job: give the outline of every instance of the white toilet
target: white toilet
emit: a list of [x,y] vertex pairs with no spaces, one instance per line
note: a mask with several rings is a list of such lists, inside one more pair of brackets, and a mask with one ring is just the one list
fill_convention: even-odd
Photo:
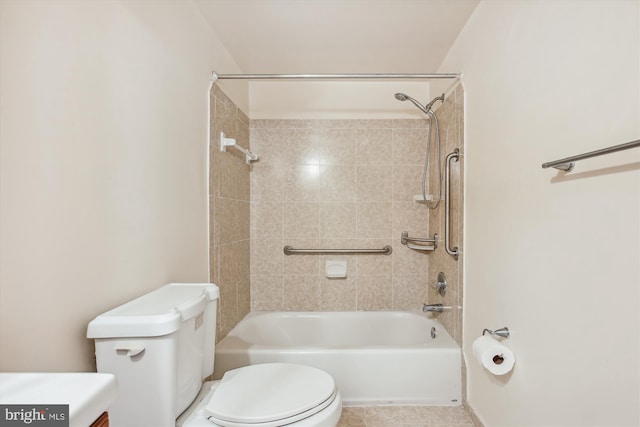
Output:
[[111,427],[217,427],[274,427],[278,426],[335,427],[340,417],[343,402],[332,377],[324,371],[307,366],[279,363],[252,365],[227,372],[220,381],[202,383],[205,378],[212,374],[214,365],[217,303],[219,290],[214,284],[170,284],[98,316],[89,323],[87,337],[95,339],[97,371],[115,374],[118,382],[118,400],[108,410]]

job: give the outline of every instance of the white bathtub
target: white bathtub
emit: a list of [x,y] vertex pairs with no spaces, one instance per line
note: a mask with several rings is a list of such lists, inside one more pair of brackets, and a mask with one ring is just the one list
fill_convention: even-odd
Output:
[[[333,376],[346,404],[368,404],[373,403],[458,405],[461,401],[461,349],[439,322],[420,312],[381,311],[377,312],[251,312],[224,338],[216,345],[214,378],[218,379],[228,370],[247,365],[272,362],[283,362],[309,365],[325,370]],[[435,327],[435,339],[430,335]]]

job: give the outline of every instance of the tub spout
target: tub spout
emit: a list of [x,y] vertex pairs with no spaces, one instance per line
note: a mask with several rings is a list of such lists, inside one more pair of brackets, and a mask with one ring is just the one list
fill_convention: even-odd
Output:
[[442,313],[446,307],[443,306],[443,304],[424,304],[423,307],[423,312],[433,312]]

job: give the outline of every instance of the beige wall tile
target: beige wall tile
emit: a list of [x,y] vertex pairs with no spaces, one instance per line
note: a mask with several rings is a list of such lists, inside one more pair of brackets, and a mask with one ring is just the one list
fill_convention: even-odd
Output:
[[399,239],[403,231],[407,231],[409,236],[418,237],[432,237],[433,233],[429,229],[429,211],[426,205],[413,202],[393,202],[392,206],[393,224],[392,234],[395,239]]
[[213,144],[218,144],[219,138],[220,137],[219,132],[223,132],[230,137],[236,133],[236,112],[237,108],[229,98],[223,94],[220,96],[216,95],[215,102],[215,115],[216,127],[218,131],[216,134],[211,135],[213,139]]
[[286,238],[297,238],[301,239],[308,238],[319,238],[319,215],[320,207],[318,202],[283,202],[283,236]]
[[430,258],[437,250],[433,252],[429,252],[410,249],[407,246],[399,245],[392,255],[393,269],[393,275],[418,275],[422,274],[427,275],[429,271]]
[[283,276],[280,274],[273,275],[259,274],[251,274],[251,311],[281,311],[284,309]]
[[232,199],[237,199],[237,174],[235,170],[237,161],[236,159],[228,156],[227,153],[220,153],[220,162],[218,162],[218,191],[217,196]]
[[220,268],[220,275],[219,286],[228,286],[236,283],[244,275],[243,268],[247,262],[243,260],[243,246],[240,241],[234,243],[224,244],[219,246],[219,254],[220,258],[219,262]]
[[252,239],[250,248],[251,258],[250,268],[251,274],[283,274],[283,259],[284,255],[283,250],[283,239]]
[[288,311],[318,311],[320,306],[320,288],[317,274],[311,275],[284,275],[284,309]]
[[420,165],[424,164],[426,153],[426,144],[428,133],[428,129],[394,129],[393,134],[393,165]]
[[[415,195],[422,195],[422,185],[423,165],[397,165],[392,167],[392,196],[394,201],[413,201]],[[429,194],[429,183],[427,183],[427,194]]]
[[320,178],[320,187],[319,200],[324,202],[337,201],[356,201],[356,169],[352,166],[336,165],[326,166],[319,166]]
[[250,201],[250,166],[246,165],[246,163],[241,163],[238,167],[236,171],[237,183],[237,198],[240,200]]
[[357,209],[357,238],[386,238],[391,237],[392,231],[392,204],[389,202],[359,202]]
[[210,246],[210,279],[213,283],[218,284],[220,280],[219,254],[219,246]]
[[428,293],[428,284],[426,275],[419,276],[409,275],[394,275],[392,284],[393,286],[393,297],[392,308],[396,310],[418,310],[422,309],[424,303],[427,303]]
[[[372,127],[368,127],[364,129],[357,129],[356,136],[356,165],[392,165],[392,131],[390,125],[387,129],[383,129]],[[378,121],[366,121],[375,123]],[[388,126],[388,121],[384,121]]]
[[[312,254],[311,255],[297,254],[292,255],[284,255],[283,266],[284,274],[311,275],[317,275],[319,270],[319,264],[320,256]],[[284,239],[284,244],[299,249],[310,249],[319,248],[319,239]]]
[[[356,256],[357,274],[360,275],[392,275],[392,255],[361,254]],[[397,240],[386,238],[388,239],[357,239],[356,247],[361,248],[380,249],[387,245],[391,245],[394,252],[400,246],[399,241],[399,237]]]
[[285,173],[286,169],[282,168],[277,168],[269,165],[265,162],[261,165],[254,164],[250,174],[251,198],[252,201],[260,200],[261,201],[283,201],[283,191],[285,180]]
[[312,131],[310,143],[317,155],[321,165],[354,165],[356,158],[356,129],[351,129],[330,128],[328,129],[316,129]]
[[392,171],[391,167],[379,166],[365,166],[356,166],[356,200],[361,201],[392,201],[392,180],[388,177],[392,176]]
[[355,311],[357,308],[356,293],[356,277],[348,277],[345,279],[330,279],[323,276],[319,278],[321,298],[320,305],[320,310],[325,311]]
[[251,119],[249,125],[250,129],[273,128],[279,128],[283,127],[283,120],[275,119]]
[[255,167],[266,165],[273,165],[283,162],[280,159],[281,143],[284,133],[282,129],[267,127],[261,127],[257,128],[251,128],[250,136],[251,140],[250,143],[252,151],[261,157],[258,163],[254,163]]
[[245,200],[236,200],[235,203],[236,204],[235,211],[237,216],[236,219],[235,229],[232,235],[232,239],[235,241],[240,240],[249,240],[250,236],[250,202]]
[[387,310],[392,308],[392,275],[387,275],[373,276],[359,275],[357,279],[357,310]]
[[307,129],[313,127],[313,120],[309,120],[295,119],[289,120],[285,119],[283,120],[282,121],[282,127],[284,128],[303,129]]
[[237,302],[238,306],[237,319],[239,321],[247,315],[251,310],[250,280],[250,276],[246,274],[237,284]]
[[239,225],[239,214],[236,209],[240,208],[235,199],[223,198],[218,197],[215,201],[215,217],[216,219],[214,224],[215,242],[217,244],[225,244],[233,241]]
[[[250,149],[250,131],[248,126],[243,119],[247,117],[237,108],[236,126],[236,130],[234,134],[227,136],[236,139],[237,144],[245,148],[246,149]],[[245,155],[240,153],[240,158],[245,159]]]
[[283,208],[281,202],[253,201],[250,205],[250,231],[252,239],[282,238],[283,228]]
[[428,120],[424,119],[392,119],[392,125],[394,129],[413,129],[418,128],[422,129],[427,128],[429,124]]
[[356,203],[350,202],[324,202],[320,204],[320,237],[324,239],[339,238],[356,238],[356,229],[357,207]]
[[226,286],[220,287],[220,298],[219,302],[220,316],[218,324],[218,328],[221,334],[225,335],[236,325],[238,320],[237,303],[237,292],[236,285],[234,284],[231,286]]
[[287,167],[284,173],[284,179],[283,200],[288,201],[319,201],[320,185],[320,165],[299,164]]

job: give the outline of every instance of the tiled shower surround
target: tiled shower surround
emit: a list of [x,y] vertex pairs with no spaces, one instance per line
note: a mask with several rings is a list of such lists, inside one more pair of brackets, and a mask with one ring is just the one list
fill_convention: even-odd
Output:
[[[442,149],[442,172],[445,173],[444,157],[458,148],[460,152],[460,159],[451,163],[450,198],[450,245],[458,248],[461,253],[457,261],[451,256],[447,254],[444,247],[445,213],[444,199],[438,209],[430,210],[429,219],[429,230],[438,233],[441,240],[438,249],[429,256],[429,278],[430,284],[436,281],[439,272],[445,273],[448,287],[445,296],[441,297],[435,289],[429,287],[428,303],[441,303],[445,306],[453,308],[438,315],[438,319],[461,346],[462,344],[463,263],[463,240],[464,155],[463,134],[464,130],[463,111],[463,90],[459,84],[447,97],[442,105],[436,112],[439,121]],[[430,172],[430,186],[436,186],[437,174]],[[437,168],[435,157],[431,156],[430,165],[431,171],[435,172]],[[443,199],[444,195],[444,175],[443,177]]]
[[[461,337],[462,258],[456,261],[444,252],[444,201],[435,212],[413,201],[420,191],[428,128],[428,120],[249,120],[215,85],[212,94],[212,129],[210,197],[211,205],[211,277],[221,288],[219,338],[223,337],[248,311],[267,310],[317,311],[390,310],[421,310],[423,302],[442,303],[455,308],[438,316],[460,344]],[[462,90],[456,88],[437,111],[440,122],[443,157],[455,147],[462,148]],[[300,248],[380,248],[391,244],[392,255],[284,255],[284,245]],[[461,160],[452,167],[452,244],[462,247],[462,211]],[[217,146],[220,130],[260,156],[250,169],[239,154],[220,152]],[[440,241],[436,252],[417,252],[400,244],[400,234],[407,230],[410,236],[426,237],[438,233]],[[326,260],[347,260],[347,278],[331,280],[324,275]],[[429,289],[440,270],[445,272],[450,286],[444,299]],[[436,167],[432,164],[432,186]]]
[[250,310],[250,285],[249,281],[250,249],[249,215],[250,207],[250,170],[240,152],[231,149],[227,152],[220,152],[219,147],[220,132],[224,132],[228,137],[236,139],[237,144],[249,148],[249,119],[215,84],[210,97],[211,112],[210,171],[209,191],[210,209],[210,279],[220,287],[217,340],[222,339]]
[[[428,128],[425,120],[251,120],[251,148],[262,156],[260,164],[256,164],[251,174],[251,272],[252,310],[348,311],[359,310],[419,309],[427,299],[429,254],[409,250],[400,244],[400,234],[406,230],[412,235],[427,235],[428,217],[426,206],[413,203],[414,194],[418,194]],[[392,255],[283,255],[284,245],[300,248],[381,248],[388,244],[393,247]],[[328,279],[325,274],[325,263],[329,260],[343,260],[347,262],[347,277],[343,279]]]

